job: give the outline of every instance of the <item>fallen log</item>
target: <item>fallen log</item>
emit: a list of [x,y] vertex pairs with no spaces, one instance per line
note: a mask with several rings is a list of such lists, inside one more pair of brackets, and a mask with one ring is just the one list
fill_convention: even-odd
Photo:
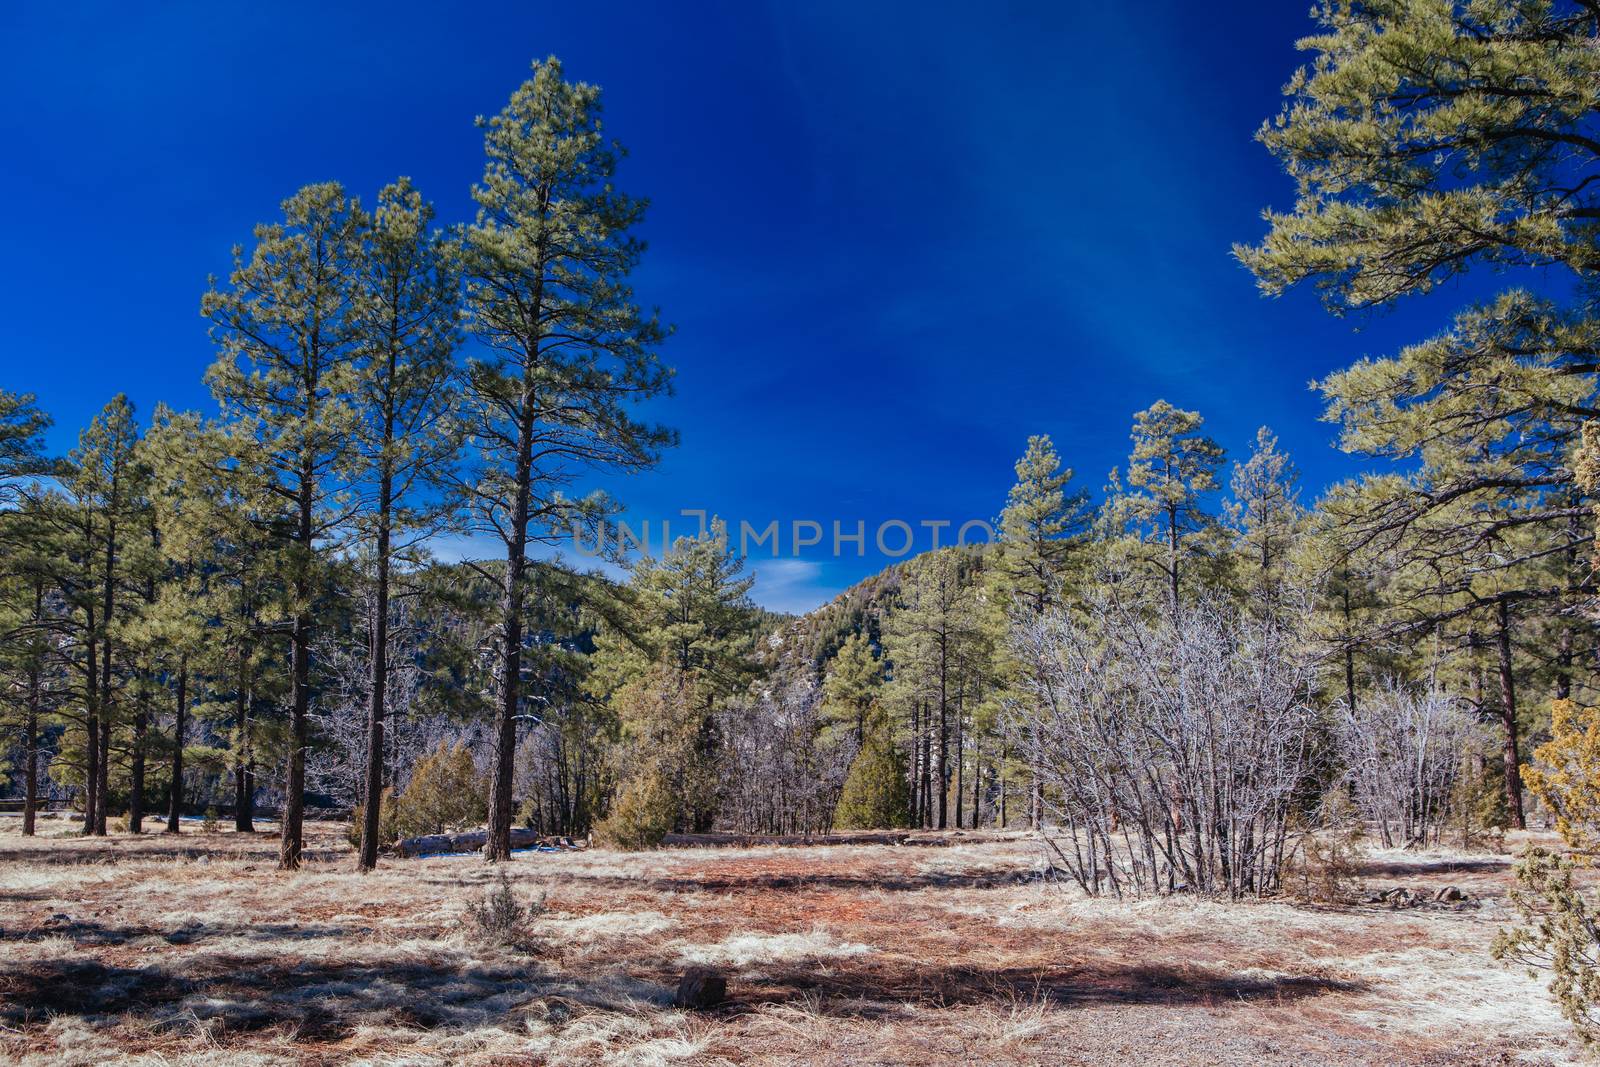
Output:
[[[394,854],[403,857],[476,852],[482,851],[487,839],[487,830],[477,830],[450,834],[427,835],[399,840],[393,848]],[[512,849],[544,848],[571,850],[585,847],[582,843],[568,837],[540,834],[536,831],[524,828],[511,828],[510,843]]]
[[804,835],[762,835],[727,833],[669,833],[661,840],[662,847],[739,847],[849,845],[898,845],[906,843],[909,835],[903,831],[863,831],[844,833]]

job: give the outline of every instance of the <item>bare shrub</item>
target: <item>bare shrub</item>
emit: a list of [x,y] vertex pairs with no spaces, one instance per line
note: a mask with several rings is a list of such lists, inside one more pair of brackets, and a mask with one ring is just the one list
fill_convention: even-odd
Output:
[[462,918],[463,929],[468,940],[472,942],[526,950],[534,947],[535,942],[528,928],[530,922],[546,911],[546,899],[543,893],[524,901],[517,894],[508,875],[502,869],[482,900],[468,903]]
[[1377,829],[1384,846],[1438,843],[1461,763],[1461,754],[1477,737],[1480,728],[1462,707],[1438,689],[1413,690],[1392,679],[1352,707],[1345,702],[1336,707],[1335,741],[1357,804],[1364,818]]
[[1056,865],[1089,893],[1137,894],[1185,890],[1234,896],[1272,892],[1277,887],[1294,793],[1307,775],[1313,662],[1299,631],[1303,611],[1249,614],[1220,598],[1207,597],[1171,610],[1123,600],[1117,583],[1108,581],[1089,608],[1087,621],[1058,611],[1014,626],[1017,651],[1026,668],[1025,699],[1012,703],[1041,783],[1044,805],[1060,829],[1047,835]]

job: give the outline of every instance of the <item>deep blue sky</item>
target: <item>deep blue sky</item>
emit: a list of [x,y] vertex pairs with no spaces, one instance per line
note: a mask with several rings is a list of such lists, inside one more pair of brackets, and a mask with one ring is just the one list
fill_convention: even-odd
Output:
[[1159,397],[1200,410],[1231,456],[1243,455],[1258,425],[1271,424],[1302,469],[1308,498],[1361,466],[1334,451],[1309,379],[1436,331],[1488,278],[1372,318],[1334,320],[1308,292],[1266,301],[1229,254],[1231,242],[1259,238],[1263,206],[1289,207],[1293,187],[1252,137],[1299,59],[1292,42],[1311,29],[1303,3],[1196,5],[1170,1],[1127,7],[1094,3],[358,4],[11,4],[0,15],[0,200],[10,208],[0,235],[0,387],[34,392],[58,421],[52,443],[62,451],[110,395],[125,390],[146,416],[157,401],[212,410],[200,376],[213,355],[197,309],[208,272],[226,273],[229,248],[301,183],[336,178],[367,200],[397,174],[411,175],[447,222],[467,218],[483,155],[473,116],[497,111],[535,57],[561,55],[569,75],[604,87],[609,130],[630,148],[618,185],[652,200],[637,293],[679,328],[663,354],[678,368],[677,395],[656,410],[684,440],[658,471],[613,487],[640,520],[700,507],[761,526],[798,519],[868,524],[868,555],[758,562],[757,598],[773,608],[806,609],[881,566],[870,533],[884,519],[990,518],[998,512],[1027,435],[1045,431],[1091,490],[1126,457],[1130,414]]

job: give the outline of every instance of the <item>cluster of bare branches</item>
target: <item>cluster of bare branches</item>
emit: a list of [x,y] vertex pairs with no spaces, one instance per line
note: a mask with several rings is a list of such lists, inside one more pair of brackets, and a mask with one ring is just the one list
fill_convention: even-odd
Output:
[[807,674],[780,682],[729,705],[721,715],[723,786],[719,809],[720,820],[731,829],[746,833],[806,834],[829,830],[843,780],[854,752],[854,744],[830,746],[822,743],[821,693],[815,679]]
[[1416,691],[1392,679],[1356,704],[1341,702],[1335,710],[1335,737],[1338,753],[1359,810],[1365,821],[1376,827],[1385,847],[1438,842],[1464,751],[1485,741],[1482,728],[1460,704],[1435,687]]
[[1253,613],[1215,596],[1158,610],[1119,599],[1115,583],[1106,583],[1083,615],[1059,610],[1016,623],[1013,636],[1026,668],[1023,697],[1011,705],[1037,763],[1043,803],[1057,829],[1045,833],[1057,865],[1087,892],[1122,895],[1183,890],[1238,896],[1271,892],[1276,886],[1293,796],[1308,774],[1314,659],[1302,638],[1301,609]]
[[[312,715],[321,744],[308,755],[307,780],[310,789],[354,806],[363,795],[366,770],[365,746],[369,728],[372,648],[360,636],[369,634],[376,599],[368,586],[358,602],[357,639],[334,633],[319,644],[318,655],[327,670],[324,687],[313,707]],[[451,716],[425,710],[420,696],[429,679],[422,661],[423,634],[411,599],[397,598],[389,601],[388,610],[383,768],[383,783],[402,790],[416,762],[443,744],[463,741],[476,745],[484,731],[479,723],[464,723]]]

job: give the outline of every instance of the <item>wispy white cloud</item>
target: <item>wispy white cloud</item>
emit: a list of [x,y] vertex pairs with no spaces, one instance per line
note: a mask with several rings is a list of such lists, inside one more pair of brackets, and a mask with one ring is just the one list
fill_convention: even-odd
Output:
[[799,559],[775,559],[752,563],[749,568],[756,579],[750,596],[763,607],[775,611],[801,613],[809,611],[837,595],[840,590],[826,581],[822,564],[815,561]]
[[[756,578],[750,596],[760,607],[779,612],[803,613],[812,610],[837,595],[841,587],[829,581],[823,563],[812,560],[790,558],[750,560],[746,570]],[[497,538],[483,534],[449,534],[430,539],[428,546],[437,560],[443,563],[500,559],[504,550]],[[546,546],[530,546],[530,557],[559,561],[579,571],[598,571],[617,581],[627,581],[628,571],[622,565],[590,555],[562,551]]]

